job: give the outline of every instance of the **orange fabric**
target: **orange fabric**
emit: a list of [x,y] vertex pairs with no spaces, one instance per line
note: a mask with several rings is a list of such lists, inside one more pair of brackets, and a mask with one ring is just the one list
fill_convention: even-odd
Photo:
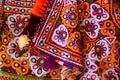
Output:
[[36,0],[35,6],[34,6],[32,10],[32,15],[33,13],[36,17],[37,16],[41,17],[43,12],[45,9],[47,2],[47,0]]

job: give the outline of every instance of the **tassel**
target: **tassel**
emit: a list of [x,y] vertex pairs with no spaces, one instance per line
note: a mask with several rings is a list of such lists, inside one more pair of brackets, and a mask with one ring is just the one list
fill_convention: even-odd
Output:
[[29,21],[28,25],[24,28],[24,30],[22,34],[25,35],[26,35],[31,39],[33,39],[33,37],[37,27],[38,27],[37,24],[40,23],[40,19],[41,19],[45,10],[47,6],[48,0],[36,0],[35,6],[33,7],[31,13],[32,13],[30,18]]
[[34,14],[36,16],[42,17],[43,16],[42,13],[44,12],[48,2],[47,0],[36,0],[36,3],[32,10],[32,14]]
[[48,69],[56,69],[60,66],[55,62],[55,58],[53,57],[48,57],[45,59],[46,63],[45,67]]

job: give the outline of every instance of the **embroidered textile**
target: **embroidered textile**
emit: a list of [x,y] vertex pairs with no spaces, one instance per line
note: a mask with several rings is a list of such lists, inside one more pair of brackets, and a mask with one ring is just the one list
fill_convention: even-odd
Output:
[[[35,3],[33,0],[1,0],[0,5],[0,25],[2,28],[0,35],[1,35],[0,52],[0,69],[1,73],[5,74],[6,76],[0,74],[0,80],[3,79],[3,80],[22,79],[21,76],[24,76],[24,79],[29,79],[29,80],[34,78],[36,80],[41,78],[38,77],[46,77],[41,79],[51,78],[65,80],[107,80],[111,79],[118,80],[120,79],[120,41],[120,6],[116,2],[116,0],[48,0],[48,2],[42,17],[39,24],[37,24],[37,28],[34,36],[33,41],[35,45],[31,47],[25,46],[24,50],[20,50],[18,46],[18,40],[24,29],[29,23],[28,23],[31,13],[31,9]],[[14,77],[14,76],[20,76],[21,77]],[[9,73],[11,73],[10,75],[9,77]],[[31,76],[30,78],[27,76]]]

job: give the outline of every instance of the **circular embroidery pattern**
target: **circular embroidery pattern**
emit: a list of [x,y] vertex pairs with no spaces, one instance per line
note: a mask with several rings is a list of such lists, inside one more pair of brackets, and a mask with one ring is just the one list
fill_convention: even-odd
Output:
[[5,67],[10,67],[13,61],[11,57],[8,55],[7,55],[5,51],[1,51],[3,52],[0,52],[0,68]]
[[28,60],[15,60],[17,61],[13,61],[12,64],[12,68],[16,70],[18,72],[23,75],[27,74],[29,71],[29,64]]
[[111,51],[112,55],[113,54],[119,55],[120,49],[120,42],[119,41],[115,41],[113,44]]
[[5,30],[1,33],[3,33],[2,36],[2,44],[8,44],[14,36],[13,35],[12,33],[6,30]]
[[115,27],[112,21],[108,20],[104,21],[104,22],[102,26],[103,26],[101,29],[101,33],[104,35],[110,36],[114,36],[116,34],[115,29]]
[[0,48],[0,52],[5,51],[6,51],[7,48],[6,45],[1,45]]
[[80,21],[82,21],[81,18],[88,18],[90,15],[89,7],[90,9],[90,7],[88,2],[84,2],[80,5],[78,5],[78,9]]
[[67,47],[73,51],[77,52],[81,52],[80,51],[79,49],[81,40],[80,36],[81,38],[80,32],[76,32],[72,33],[68,40],[67,45]]
[[112,80],[110,79],[115,80],[119,80],[119,78],[117,74],[119,74],[113,69],[109,69],[105,71],[104,72],[102,75],[102,80],[105,80],[107,79],[110,80],[108,79]]
[[53,69],[55,70],[50,70],[50,76],[53,78],[57,78],[61,76],[61,74],[60,69]]
[[89,80],[90,79],[95,80],[99,80],[100,79],[96,73],[90,72],[86,72],[88,73],[84,73],[86,74],[79,79],[82,80]]
[[71,5],[66,6],[63,10],[61,14],[62,22],[67,28],[75,28],[76,27],[78,22],[78,18],[77,7],[75,5],[71,4]]

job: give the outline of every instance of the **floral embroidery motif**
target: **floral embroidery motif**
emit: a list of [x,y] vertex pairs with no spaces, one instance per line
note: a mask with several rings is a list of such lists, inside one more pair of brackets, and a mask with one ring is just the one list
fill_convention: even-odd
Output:
[[102,60],[102,59],[110,54],[109,49],[110,51],[109,44],[103,39],[99,41],[98,41],[94,47],[93,47],[89,53],[89,57],[92,59],[98,60]]
[[15,60],[17,61],[13,61],[12,66],[12,68],[16,70],[18,72],[23,75],[27,74],[29,71],[29,64],[28,60]]
[[12,63],[13,60],[12,59],[9,55],[7,55],[5,51],[1,51],[0,54],[0,68],[5,67],[10,67]]
[[77,10],[75,5],[71,4],[71,5],[65,7],[62,12],[61,15],[62,13],[61,17],[62,19],[62,23],[68,28],[75,28],[78,22],[78,15]]
[[103,35],[114,36],[116,34],[115,31],[115,26],[114,26],[112,21],[108,20],[107,20],[105,21],[104,22],[102,26],[101,31],[101,32]]
[[33,71],[35,75],[41,77],[39,76],[43,76],[48,73],[49,73],[50,70],[45,67],[45,59],[40,57],[35,56],[31,56],[29,60],[30,64],[30,67],[32,71]]
[[2,36],[2,42],[3,44],[7,44],[12,40],[10,39],[14,37],[12,33],[6,30],[4,30]]
[[81,25],[81,27],[82,25],[84,29],[88,36],[93,39],[97,37],[100,29],[100,26],[94,18],[89,18],[87,19],[88,18],[84,19]]
[[77,52],[81,51],[79,49],[80,45],[80,41],[81,37],[80,39],[81,36],[79,32],[75,32],[71,34],[71,38],[70,36],[68,40],[67,47],[69,48],[73,51]]
[[98,22],[103,21],[109,18],[109,16],[108,12],[99,5],[94,3],[92,5],[91,3],[90,10],[91,16],[95,18]]
[[16,14],[12,15],[11,14],[8,18],[8,26],[12,32],[15,36],[19,36],[22,32],[26,25],[27,25],[29,16],[22,15]]
[[89,9],[90,7],[88,2],[84,2],[80,5],[78,5],[78,9],[80,21],[81,21],[81,18],[88,18],[90,15]]
[[67,43],[67,40],[69,36],[67,28],[63,25],[59,25],[54,31],[52,36],[52,40],[57,44],[61,46],[65,47]]
[[119,77],[117,75],[118,73],[113,69],[109,69],[103,72],[105,73],[102,74],[102,78],[103,80],[108,79],[119,80]]

